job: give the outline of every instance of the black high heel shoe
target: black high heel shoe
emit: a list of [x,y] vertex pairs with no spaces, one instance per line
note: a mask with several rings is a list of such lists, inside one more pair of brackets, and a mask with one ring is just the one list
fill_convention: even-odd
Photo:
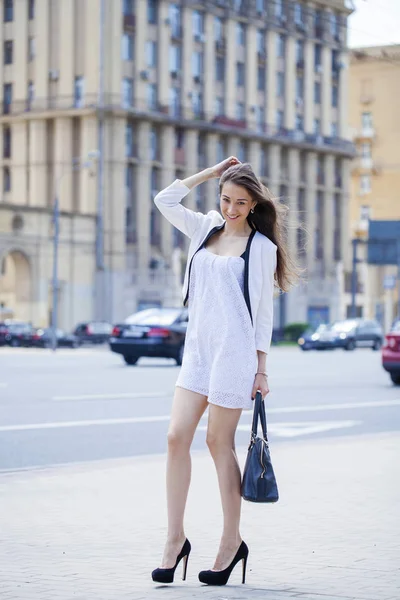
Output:
[[152,577],[153,581],[160,583],[172,583],[174,580],[174,573],[179,563],[183,558],[183,574],[182,579],[185,580],[186,579],[187,565],[188,560],[191,549],[191,545],[188,539],[186,539],[181,551],[178,555],[175,565],[171,568],[159,568],[155,569],[152,573]]
[[237,552],[230,565],[225,569],[221,571],[206,570],[199,573],[199,578],[200,582],[210,585],[226,585],[233,569],[240,560],[242,560],[242,584],[246,583],[245,582],[246,568],[249,551],[247,546],[243,540]]

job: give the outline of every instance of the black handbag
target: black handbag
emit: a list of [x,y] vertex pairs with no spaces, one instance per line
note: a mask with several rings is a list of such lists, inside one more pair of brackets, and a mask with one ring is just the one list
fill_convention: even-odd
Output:
[[[271,461],[267,431],[265,407],[261,392],[257,390],[255,401],[252,426],[251,438],[243,474],[241,490],[241,494],[244,499],[251,502],[270,503],[278,501],[279,497],[277,485],[274,472]],[[257,436],[258,418],[260,418],[263,436],[262,438]]]

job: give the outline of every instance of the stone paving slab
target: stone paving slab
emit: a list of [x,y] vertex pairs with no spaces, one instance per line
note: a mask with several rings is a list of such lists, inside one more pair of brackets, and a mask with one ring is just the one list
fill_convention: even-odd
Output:
[[[193,474],[187,509],[186,530],[192,545],[187,582],[181,582],[181,568],[177,569],[175,583],[169,586],[154,585],[150,578],[151,570],[158,566],[166,533],[165,491],[164,486],[165,456],[140,457],[4,474],[0,475],[0,600],[157,600],[164,598],[173,600],[205,598],[211,600],[400,600],[400,480],[399,476],[400,434],[381,435],[345,437],[272,444],[272,456],[281,498],[276,505],[243,504],[242,534],[250,549],[246,586],[240,584],[241,566],[236,567],[228,586],[217,588],[204,586],[197,581],[198,570],[211,567],[218,546],[222,520],[217,481],[212,461],[206,452],[193,453]],[[246,448],[237,450],[243,465]]]

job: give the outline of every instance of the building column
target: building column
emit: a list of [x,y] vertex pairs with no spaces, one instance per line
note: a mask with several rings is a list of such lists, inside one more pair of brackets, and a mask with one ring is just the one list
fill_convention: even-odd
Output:
[[[105,70],[110,74],[109,81],[105,86],[107,90],[106,96],[111,95],[110,100],[105,100],[105,103],[118,103],[121,96],[122,76],[123,61],[121,59],[121,44],[114,42],[108,45],[107,50],[104,57],[105,61]],[[122,21],[121,10],[115,10],[114,4],[110,3],[107,8],[106,34],[110,40],[121,40],[121,23]]]
[[147,109],[147,82],[140,77],[140,72],[146,70],[146,38],[148,28],[147,23],[147,2],[141,1],[136,3],[136,8],[135,12],[136,18],[135,35],[134,33],[135,42],[135,46],[134,50],[135,54],[135,58],[134,62],[135,66],[135,77],[134,90],[135,106],[142,110]]
[[[20,109],[24,106],[27,98],[28,60],[28,31],[27,4],[25,0],[14,0],[14,22],[13,65],[14,78],[13,91],[13,97],[12,102]],[[14,186],[14,179],[12,183]]]
[[29,123],[30,132],[29,139],[29,167],[30,171],[29,190],[28,189],[29,197],[28,204],[32,206],[44,207],[47,206],[48,197],[47,180],[47,133],[46,120],[43,119],[39,120],[31,120]]
[[324,210],[323,244],[324,246],[324,261],[326,273],[329,276],[334,274],[334,258],[333,254],[334,240],[334,159],[333,155],[327,155],[325,158],[325,177]]
[[170,37],[170,27],[165,23],[168,18],[169,4],[166,2],[159,2],[158,5],[159,17],[158,40],[158,78],[158,95],[160,106],[169,106],[170,102],[169,92],[170,80],[169,55]]
[[251,165],[255,174],[259,177],[261,172],[261,158],[262,160],[261,146],[260,142],[256,140],[250,140],[248,144],[248,161]]
[[226,23],[226,38],[225,69],[225,84],[226,114],[229,118],[236,119],[236,54],[236,21],[229,19]]
[[11,190],[9,193],[11,197],[11,203],[19,205],[24,205],[28,203],[27,182],[27,172],[28,166],[27,161],[28,157],[27,136],[27,121],[16,121],[11,124],[12,148],[12,158],[10,162],[11,184]]
[[276,48],[277,40],[277,33],[272,30],[268,31],[267,46],[267,122],[270,127],[275,128],[276,122],[276,90],[277,54]]
[[304,44],[304,58],[305,62],[304,77],[304,132],[311,135],[314,131],[314,82],[315,78],[314,71],[314,45],[311,41],[307,39]]
[[349,241],[351,237],[350,220],[349,216],[350,210],[350,188],[351,176],[352,160],[347,158],[341,160],[342,168],[341,174],[342,178],[342,191],[341,198],[342,196],[341,211],[341,250],[342,258],[345,270],[351,270],[351,245]]
[[[161,189],[163,189],[170,185],[175,180],[174,157],[174,148],[175,140],[174,127],[172,126],[166,125],[161,128],[160,136],[162,141],[161,148],[161,161],[163,166],[161,170]],[[165,217],[162,217],[161,226],[161,247],[164,258],[168,260],[173,250],[172,235],[172,229],[173,227]]]
[[300,176],[300,161],[299,150],[295,148],[290,148],[288,152],[288,168],[289,172],[288,203],[289,208],[288,223],[288,247],[293,256],[297,256],[297,229],[299,220],[298,215],[298,208],[297,204],[298,198],[298,188]]
[[[96,200],[97,196],[96,177],[92,177],[88,169],[81,169],[78,173],[78,177],[80,189],[79,197],[80,205],[78,208],[78,212],[94,214],[96,213]],[[81,120],[81,135],[79,156],[86,157],[90,151],[97,148],[97,120],[95,116],[88,116]]]
[[[185,152],[187,161],[186,164],[186,175],[190,176],[198,172],[198,130],[188,129],[185,134]],[[188,208],[197,212],[196,195],[199,193],[196,186],[188,196],[185,203]]]
[[73,178],[72,169],[72,119],[68,118],[56,118],[54,123],[55,127],[54,144],[54,168],[55,176],[57,181],[61,174],[65,173],[58,187],[60,210],[71,211],[73,206],[72,199],[72,182]]
[[269,174],[268,181],[268,187],[271,192],[273,196],[278,196],[279,192],[280,172],[280,146],[277,144],[269,144],[268,170]]
[[[90,58],[90,62],[82,66],[82,71],[75,73],[74,66],[75,45],[70,41],[74,39],[74,8],[75,4],[73,0],[67,0],[58,4],[59,10],[59,37],[58,41],[59,47],[59,56],[58,107],[69,108],[74,105],[74,79],[75,75],[85,76],[84,89],[84,101],[93,96],[97,99],[97,80],[96,76],[98,69],[98,45],[96,42],[97,38],[96,34],[98,27],[92,25],[99,22],[96,18],[97,11],[86,15],[87,33],[86,40],[90,40],[90,44],[86,44],[86,51]],[[97,7],[92,6],[93,10]],[[93,77],[96,81],[92,82]],[[46,32],[46,36],[50,35]],[[96,39],[92,39],[94,35]]]
[[[36,2],[35,7],[35,21],[36,35],[35,40],[36,48],[35,71],[35,96],[40,103],[44,102],[48,95],[49,73],[50,66],[49,45],[49,3],[45,2]],[[26,2],[25,4],[25,12],[26,10]]]
[[342,66],[339,73],[339,87],[338,110],[339,113],[338,118],[338,124],[339,122],[338,133],[339,137],[347,139],[349,137],[348,116],[348,96],[349,88],[348,90],[349,68],[349,58],[347,53],[342,53],[340,59]]
[[154,200],[151,198],[150,177],[151,170],[149,158],[150,154],[150,123],[147,121],[140,121],[138,128],[138,140],[139,158],[140,166],[137,171],[136,193],[138,198],[140,198],[140,204],[137,217],[137,241],[136,245],[137,251],[137,260],[139,275],[139,280],[142,286],[146,285],[149,265],[150,253],[150,224],[151,202]]
[[330,47],[323,45],[322,50],[322,65],[323,69],[322,76],[322,82],[321,115],[321,131],[323,136],[331,136],[331,107],[332,85],[332,52]]
[[245,95],[246,116],[248,127],[251,129],[255,129],[256,123],[256,113],[251,110],[253,106],[258,105],[257,99],[258,95],[257,84],[257,68],[258,64],[257,59],[257,50],[256,41],[257,43],[256,26],[248,24],[246,41],[246,59],[245,82]]
[[205,36],[206,40],[204,48],[204,87],[203,85],[204,93],[204,110],[207,117],[209,120],[215,113],[215,105],[214,101],[215,87],[215,52],[214,29],[214,15],[210,13],[205,13]]
[[183,110],[182,117],[188,119],[192,118],[193,114],[192,105],[190,99],[194,84],[192,68],[193,42],[192,11],[191,7],[183,6],[183,16],[182,20],[183,26],[183,39],[182,58],[183,62],[182,89],[182,104]]
[[295,42],[295,40],[292,36],[288,36],[286,40],[285,76],[285,100],[284,121],[286,129],[293,130],[295,127],[295,98],[296,76]]
[[314,152],[308,152],[306,159],[306,194],[305,198],[306,208],[306,216],[307,242],[306,247],[307,257],[307,270],[309,275],[312,276],[314,271],[315,259],[316,261],[315,254],[316,250],[315,245],[316,213],[316,185],[317,163],[317,154]]
[[[205,183],[206,189],[206,211],[215,210],[218,204],[218,180],[219,179],[215,178],[210,180]],[[217,162],[217,143],[218,135],[214,133],[207,133],[206,144],[207,167],[213,167]]]

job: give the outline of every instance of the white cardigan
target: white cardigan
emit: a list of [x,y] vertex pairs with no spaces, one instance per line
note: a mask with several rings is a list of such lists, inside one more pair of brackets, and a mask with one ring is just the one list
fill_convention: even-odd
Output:
[[[270,347],[273,327],[273,308],[274,276],[277,260],[277,246],[260,232],[253,230],[247,244],[245,256],[245,284],[244,295],[253,325],[257,350],[268,353]],[[158,193],[154,199],[155,204],[168,221],[191,239],[182,290],[184,305],[187,305],[191,264],[194,254],[203,247],[211,235],[224,227],[226,222],[218,211],[212,210],[205,214],[193,211],[183,206],[180,202],[191,190],[178,179]]]

